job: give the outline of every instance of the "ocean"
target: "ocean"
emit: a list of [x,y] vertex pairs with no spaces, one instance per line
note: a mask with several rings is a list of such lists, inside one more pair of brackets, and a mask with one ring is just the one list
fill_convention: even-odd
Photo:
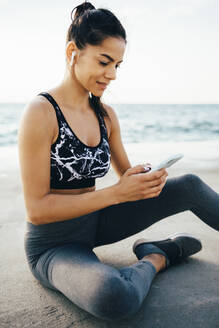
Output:
[[[151,163],[162,160],[172,154],[180,152],[184,153],[184,159],[180,161],[182,165],[199,167],[219,168],[219,105],[187,104],[150,104],[113,104],[112,106],[115,110],[119,119],[121,130],[122,139],[128,154],[132,157],[132,165],[147,161]],[[17,147],[17,138],[19,123],[25,104],[6,104],[0,103],[0,142],[1,152],[4,152],[6,157]]]

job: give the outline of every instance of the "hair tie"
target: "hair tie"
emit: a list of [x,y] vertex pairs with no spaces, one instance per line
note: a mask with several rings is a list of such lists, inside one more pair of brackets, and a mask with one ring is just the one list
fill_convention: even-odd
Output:
[[[71,19],[73,23],[74,21],[75,20],[80,16],[83,15],[84,12],[88,10],[97,9],[89,2],[85,1],[80,5],[76,6],[71,12]],[[76,12],[74,18],[72,16],[75,9],[76,9]]]

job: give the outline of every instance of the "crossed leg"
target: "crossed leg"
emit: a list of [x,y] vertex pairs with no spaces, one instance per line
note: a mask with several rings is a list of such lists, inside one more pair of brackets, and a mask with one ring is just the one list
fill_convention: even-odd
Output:
[[[52,250],[53,254],[48,264],[47,270],[47,279],[46,286],[59,291],[63,294],[76,305],[97,317],[108,320],[115,320],[131,316],[137,312],[149,290],[152,281],[156,274],[155,267],[148,261],[139,261],[132,265],[121,269],[117,269],[101,262],[93,251],[91,247],[85,244],[76,243],[74,244],[69,244],[57,247]],[[41,271],[41,267],[49,253],[46,252],[38,261],[36,270]]]

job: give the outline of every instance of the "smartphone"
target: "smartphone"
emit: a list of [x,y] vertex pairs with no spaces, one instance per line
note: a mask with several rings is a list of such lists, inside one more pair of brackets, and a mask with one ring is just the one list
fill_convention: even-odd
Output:
[[151,172],[159,170],[163,168],[166,168],[171,166],[179,160],[184,156],[182,153],[177,153],[179,154],[175,154],[170,156],[165,160],[163,161],[159,164],[154,167],[153,166],[149,172]]

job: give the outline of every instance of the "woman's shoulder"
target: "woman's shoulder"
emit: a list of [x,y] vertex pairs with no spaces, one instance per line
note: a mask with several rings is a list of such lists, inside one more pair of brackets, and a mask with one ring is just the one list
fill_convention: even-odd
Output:
[[39,129],[44,127],[47,131],[48,136],[49,138],[53,137],[54,131],[54,126],[53,122],[54,118],[52,112],[51,104],[42,96],[35,96],[27,102],[23,110],[20,121],[19,130],[31,131]]
[[48,115],[50,118],[52,110],[51,109],[51,105],[46,98],[40,95],[38,95],[34,97],[27,102],[24,108],[23,115],[32,115],[40,117],[42,117],[45,119],[47,119]]
[[109,116],[108,123],[110,126],[110,134],[113,130],[115,131],[119,129],[120,131],[120,127],[118,117],[116,112],[113,107],[110,106],[105,104],[104,102],[103,105]]
[[23,126],[27,126],[27,125],[32,127],[35,128],[39,127],[38,124],[40,124],[46,126],[48,130],[49,135],[51,134],[53,139],[53,137],[56,125],[55,123],[56,121],[56,116],[54,112],[54,109],[52,105],[44,96],[40,95],[36,95],[26,103],[21,116],[21,127]]
[[104,108],[107,112],[110,117],[112,114],[113,111],[114,113],[114,109],[110,106],[109,105],[102,102],[102,104]]

